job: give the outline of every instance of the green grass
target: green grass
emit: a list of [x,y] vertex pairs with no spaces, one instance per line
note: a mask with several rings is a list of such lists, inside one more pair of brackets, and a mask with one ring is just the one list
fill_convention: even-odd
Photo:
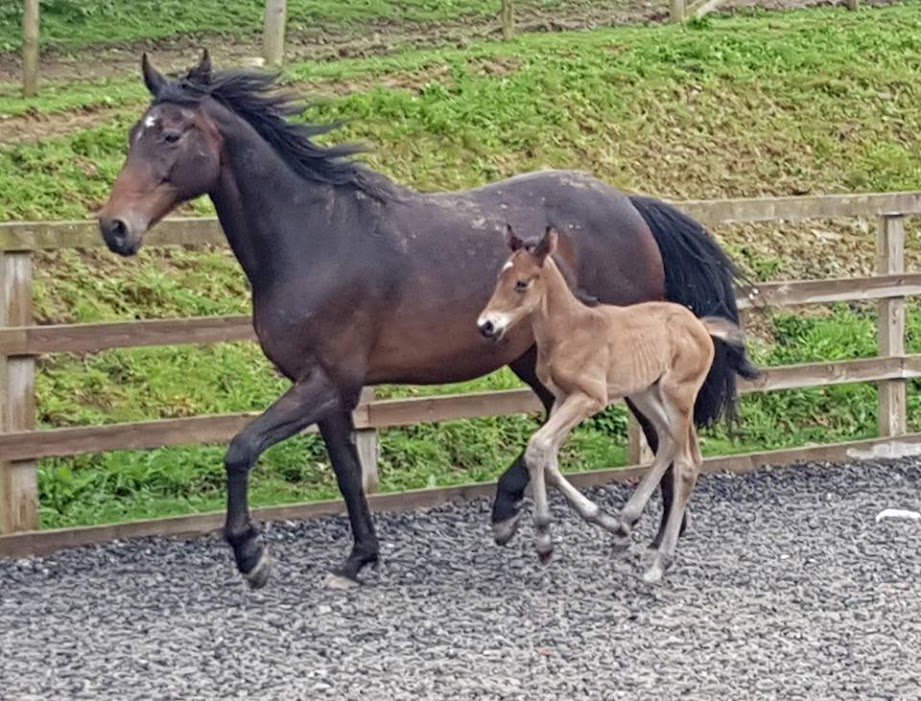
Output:
[[[466,49],[415,50],[383,58],[290,66],[285,79],[321,92],[348,83],[353,91],[312,108],[308,118],[349,120],[338,136],[372,143],[371,165],[418,188],[461,188],[542,166],[585,168],[620,186],[670,197],[713,197],[865,190],[921,189],[921,99],[921,17],[915,4],[850,14],[831,9],[703,21],[682,27],[634,27],[565,34],[524,36],[510,43],[479,42]],[[255,347],[244,343],[206,347],[151,348],[41,359],[38,385],[40,421],[47,427],[262,409],[284,388]],[[224,252],[148,251],[135,260],[75,252],[41,256],[36,265],[36,307],[41,321],[62,322],[248,312],[247,286],[235,262]],[[42,520],[45,527],[220,508],[223,497],[222,446],[84,456],[41,463]],[[124,156],[126,128],[141,111],[142,87],[115,81],[108,95],[115,112],[94,128],[32,144],[0,146],[0,214],[5,220],[83,217],[104,198]],[[450,484],[493,477],[508,464],[537,424],[537,417],[503,417],[382,432],[383,489]],[[872,386],[849,385],[745,397],[742,424],[734,441],[721,430],[705,436],[704,452],[714,454],[870,437],[875,433],[875,391]],[[830,225],[812,222],[807,228],[770,225],[720,230],[723,243],[760,279],[825,274],[855,274],[873,262],[873,235],[853,225],[833,227],[842,240],[826,245],[820,236]],[[874,355],[873,315],[865,307],[840,305],[823,314],[779,313],[766,322],[755,358],[767,365]],[[335,486],[317,437],[307,435],[270,450],[253,473],[253,503],[261,504],[335,496]],[[571,440],[564,459],[569,470],[622,464],[626,422],[623,410],[612,410],[586,423]],[[504,371],[460,387],[382,387],[383,397],[518,386]],[[68,110],[87,104],[94,86],[79,84],[59,87],[36,103],[40,111]],[[26,103],[0,94],[0,111],[13,113]],[[921,424],[917,392],[910,392],[911,425]],[[918,351],[921,327],[910,315],[912,350]]]
[[[102,45],[111,45],[141,40],[205,34],[249,38],[261,32],[265,0],[197,0],[193,3],[180,0],[41,0],[42,41],[45,46],[70,50]],[[497,16],[499,0],[402,0],[398,2],[383,0],[287,0],[288,33],[316,30],[317,25],[346,27],[374,21],[398,21],[435,22]],[[22,3],[7,2],[0,5],[0,51],[18,50],[21,44]],[[562,4],[561,0],[517,0],[518,12],[534,9],[552,9]]]

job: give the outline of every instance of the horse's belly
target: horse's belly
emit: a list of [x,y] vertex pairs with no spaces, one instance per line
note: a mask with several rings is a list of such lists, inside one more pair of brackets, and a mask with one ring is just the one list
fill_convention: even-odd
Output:
[[446,325],[442,323],[422,323],[395,326],[382,330],[369,358],[367,384],[391,383],[436,384],[466,381],[492,372],[508,364],[525,353],[533,342],[527,330],[514,330],[498,343],[488,341],[480,335],[473,319],[467,324]]

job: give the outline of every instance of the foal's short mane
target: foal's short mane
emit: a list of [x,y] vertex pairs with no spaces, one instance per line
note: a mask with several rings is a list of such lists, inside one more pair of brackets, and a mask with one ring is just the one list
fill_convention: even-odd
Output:
[[215,72],[207,83],[194,79],[192,73],[167,83],[159,91],[153,103],[199,104],[205,97],[211,97],[248,123],[285,161],[298,175],[310,180],[333,185],[351,185],[379,200],[396,194],[398,187],[385,177],[348,158],[367,149],[355,144],[343,144],[324,146],[315,143],[312,138],[338,128],[341,123],[321,124],[293,123],[287,117],[302,114],[306,106],[293,94],[277,91],[278,74],[235,70]]
[[[567,285],[576,298],[582,303],[590,307],[598,306],[600,302],[597,298],[587,293],[577,285],[574,274],[567,263],[559,256],[553,255],[551,258],[562,275]],[[538,241],[529,241],[524,246],[531,252],[537,245]]]

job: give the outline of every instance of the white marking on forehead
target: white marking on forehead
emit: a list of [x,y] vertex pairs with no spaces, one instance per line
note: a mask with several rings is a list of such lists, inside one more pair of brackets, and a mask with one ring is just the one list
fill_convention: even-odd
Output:
[[512,260],[508,260],[504,265],[501,270],[503,272],[513,267],[513,265],[514,265]]
[[152,128],[156,125],[157,119],[152,115],[147,115],[143,122],[143,126],[146,128]]

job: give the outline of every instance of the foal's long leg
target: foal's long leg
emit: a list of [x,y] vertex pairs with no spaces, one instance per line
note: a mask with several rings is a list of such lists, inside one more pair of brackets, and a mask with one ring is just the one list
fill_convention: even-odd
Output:
[[227,510],[224,537],[233,549],[238,570],[254,589],[265,585],[269,575],[269,559],[265,548],[260,541],[258,530],[251,520],[248,507],[248,473],[265,450],[314,423],[327,417],[340,407],[340,395],[324,371],[317,367],[290,388],[261,415],[244,428],[231,442],[225,458],[227,477]]
[[350,407],[333,413],[319,424],[321,434],[326,444],[331,464],[347,509],[354,541],[350,556],[337,568],[333,569],[334,577],[327,581],[332,586],[350,586],[356,583],[359,572],[365,565],[378,562],[379,546],[367,500],[362,485],[362,470],[353,435],[354,426]]
[[570,482],[560,470],[557,449],[547,470],[547,475],[550,483],[558,489],[583,520],[598,526],[612,533],[619,533],[621,528],[619,519],[602,511],[598,505],[583,494]]
[[[495,542],[499,545],[505,545],[513,538],[520,524],[522,503],[529,478],[529,471],[523,451],[498,480],[495,499],[492,507],[491,520]],[[554,402],[554,395],[536,378],[535,367],[537,355],[536,346],[532,346],[525,354],[509,364],[510,369],[535,392],[544,406],[548,417]]]
[[[662,512],[659,529],[655,537],[648,547],[651,549],[657,549],[661,542],[666,526],[674,497],[674,465],[670,463],[659,484],[662,497]],[[653,425],[639,410],[631,400],[625,398],[625,403],[636,418],[645,436],[647,442],[654,455],[659,451],[658,436]],[[687,527],[687,515],[682,516],[682,523],[679,535],[684,534]]]
[[556,454],[562,442],[572,429],[583,420],[595,413],[602,407],[602,403],[584,394],[571,394],[555,407],[550,418],[530,439],[525,454],[532,484],[534,503],[535,546],[542,561],[547,561],[552,554],[553,546],[550,532],[551,516],[546,488],[545,475],[556,460]]
[[629,536],[633,526],[640,517],[652,493],[673,461],[677,446],[668,429],[668,417],[657,387],[653,387],[643,393],[632,396],[631,399],[654,426],[658,437],[658,450],[653,463],[622,510],[621,515],[622,521],[620,535]]
[[643,576],[644,581],[651,583],[659,582],[674,559],[683,516],[697,480],[702,464],[697,435],[691,419],[688,423],[687,437],[676,458],[674,469],[674,481],[675,499],[672,503],[663,537],[652,564]]

